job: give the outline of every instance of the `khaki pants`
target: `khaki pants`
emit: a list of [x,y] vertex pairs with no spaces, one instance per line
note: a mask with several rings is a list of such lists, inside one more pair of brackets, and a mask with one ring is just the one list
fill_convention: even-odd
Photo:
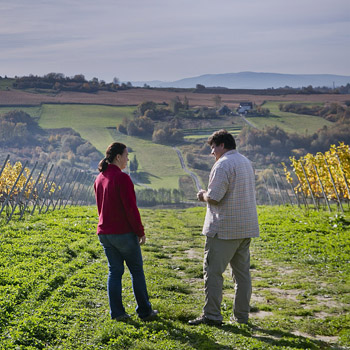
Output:
[[232,276],[236,285],[236,289],[233,313],[236,319],[240,322],[247,322],[249,317],[251,292],[250,261],[250,254],[249,249],[251,238],[241,239],[234,239],[230,240],[218,239],[216,235],[215,237],[207,237],[205,246],[204,265],[205,303],[203,310],[205,316],[210,319],[223,321],[221,313],[222,292],[223,284],[223,274],[228,264],[230,264],[232,271]]

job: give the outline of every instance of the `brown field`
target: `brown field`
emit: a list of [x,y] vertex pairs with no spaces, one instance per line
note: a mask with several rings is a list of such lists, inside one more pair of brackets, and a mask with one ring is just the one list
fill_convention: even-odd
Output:
[[[83,104],[87,104],[110,105],[114,106],[137,105],[145,101],[153,101],[159,103],[165,102],[168,103],[177,96],[182,100],[186,95],[191,106],[205,106],[212,107],[215,105],[213,99],[216,94],[208,94],[189,92],[174,92],[168,91],[137,88],[128,90],[115,92],[102,91],[97,93],[65,92],[54,94],[33,93],[19,90],[0,91],[0,106],[14,106],[25,105],[36,106],[42,103]],[[321,103],[333,103],[331,102],[341,103],[350,100],[350,95],[330,94],[314,94],[309,95],[297,94],[282,95],[278,96],[238,94],[220,94],[223,103],[230,107],[237,107],[240,101],[250,101],[259,105],[265,101],[293,101]]]

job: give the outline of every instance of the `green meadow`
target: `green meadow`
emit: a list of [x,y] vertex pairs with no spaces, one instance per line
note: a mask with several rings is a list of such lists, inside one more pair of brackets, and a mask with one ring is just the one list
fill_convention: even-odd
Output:
[[[260,129],[267,127],[277,126],[289,133],[312,134],[323,127],[324,125],[329,126],[333,124],[321,117],[306,115],[302,115],[293,113],[285,112],[279,110],[279,105],[284,102],[267,101],[263,106],[264,108],[268,108],[273,116],[265,117],[247,117],[246,119],[250,122],[255,126]],[[309,103],[309,105],[315,105],[315,103]],[[291,103],[290,101],[284,103]],[[303,103],[307,105],[308,103]]]
[[7,90],[7,88],[11,88],[14,81],[14,79],[9,79],[3,78],[1,79],[0,80],[0,90]]
[[1,225],[0,246],[0,350],[31,349],[58,349],[93,350],[97,349],[164,350],[217,350],[240,349],[251,350],[350,349],[350,214],[307,211],[292,207],[258,207],[261,237],[252,240],[251,271],[253,282],[253,293],[251,305],[251,317],[247,326],[229,322],[233,304],[234,288],[228,269],[225,274],[222,308],[225,324],[221,327],[202,325],[195,327],[188,325],[188,320],[200,315],[204,301],[202,264],[204,241],[201,231],[205,213],[204,207],[181,210],[141,210],[142,219],[146,229],[147,241],[143,248],[144,266],[151,303],[161,313],[156,321],[148,323],[140,321],[134,311],[135,306],[130,277],[126,269],[123,279],[123,297],[126,310],[132,317],[128,322],[117,322],[110,320],[106,285],[108,268],[106,258],[95,234],[97,219],[96,207],[73,207],[30,217],[20,222],[12,221],[7,225]]
[[[132,151],[129,158],[132,159],[136,155],[139,164],[137,184],[138,188],[149,187],[155,189],[164,188],[179,189],[179,180],[181,176],[188,176],[182,169],[177,155],[172,147],[156,144],[150,140],[125,135],[117,132],[116,128],[125,118],[133,119],[136,106],[115,106],[68,104],[44,104],[40,107],[26,107],[20,108],[38,120],[39,124],[42,128],[72,128],[91,143],[103,154],[110,143],[117,141],[125,143]],[[307,133],[313,133],[324,125],[331,125],[331,123],[321,118],[278,111],[279,102],[265,102],[264,107],[269,108],[273,116],[266,118],[260,117],[246,118],[258,128],[277,125],[288,132]],[[210,127],[183,129],[185,140],[190,142],[200,139],[205,139],[222,126],[210,126]],[[240,133],[241,126],[225,125],[225,127],[236,136]],[[0,114],[6,113],[15,108],[1,107]]]
[[15,110],[21,110],[25,112],[31,116],[32,117],[38,119],[40,115],[41,111],[41,107],[40,106],[30,107],[21,107],[19,106],[15,108],[13,107],[0,107],[0,115],[2,115]]
[[132,149],[129,159],[133,159],[135,154],[139,162],[140,181],[145,185],[156,189],[161,188],[179,188],[178,180],[183,173],[181,165],[176,153],[171,147],[162,145],[154,144],[152,141],[125,135],[116,131],[117,125],[121,123],[125,117],[129,119],[133,118],[136,107],[119,107],[88,105],[49,105],[42,106],[39,124],[42,128],[56,128],[69,127],[75,130],[84,138],[88,140],[103,154],[110,143],[116,141],[124,143]]

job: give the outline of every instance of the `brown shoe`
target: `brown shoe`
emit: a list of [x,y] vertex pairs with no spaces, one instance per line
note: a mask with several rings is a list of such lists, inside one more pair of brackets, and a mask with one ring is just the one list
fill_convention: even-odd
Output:
[[224,323],[223,322],[219,320],[215,320],[207,318],[207,317],[203,315],[193,320],[188,321],[189,325],[197,325],[204,324],[216,326],[220,326]]

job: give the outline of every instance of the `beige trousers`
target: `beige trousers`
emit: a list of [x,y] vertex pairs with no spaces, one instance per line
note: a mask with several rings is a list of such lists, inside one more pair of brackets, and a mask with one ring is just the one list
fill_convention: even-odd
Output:
[[247,322],[249,317],[251,292],[252,288],[251,283],[250,270],[250,254],[249,249],[251,238],[241,239],[236,239],[228,240],[220,239],[216,237],[206,237],[204,260],[205,304],[203,310],[204,315],[208,318],[214,320],[223,320],[221,313],[222,292],[223,284],[223,274],[229,263],[231,267],[232,276],[236,286],[235,298],[234,302],[233,313],[234,317],[240,322]]

